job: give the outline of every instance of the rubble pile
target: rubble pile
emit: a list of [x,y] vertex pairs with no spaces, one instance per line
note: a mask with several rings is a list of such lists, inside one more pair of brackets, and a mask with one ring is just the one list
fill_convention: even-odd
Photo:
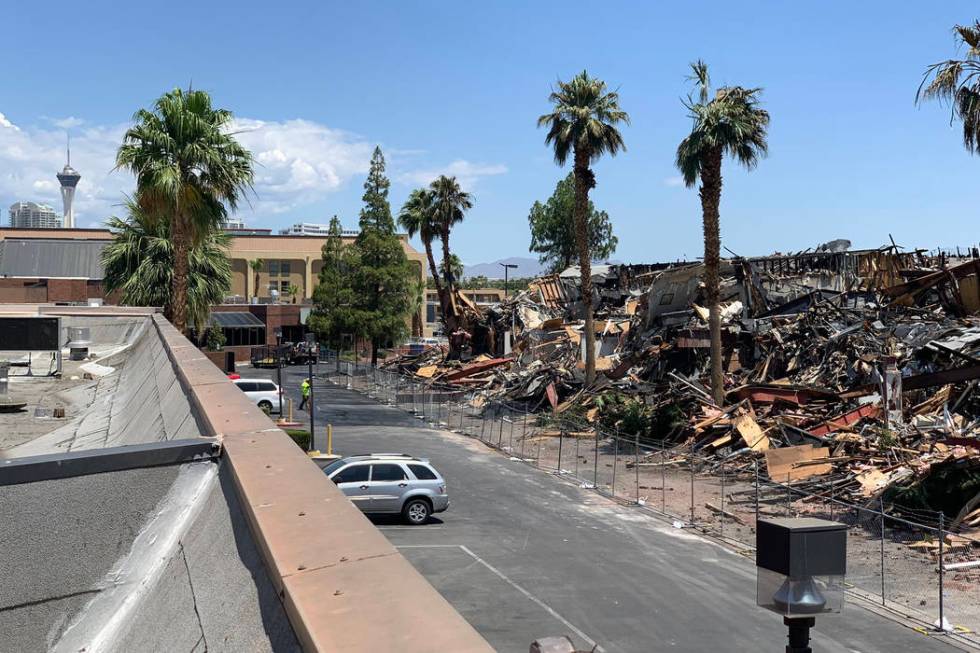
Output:
[[923,250],[904,252],[894,245],[880,249],[849,251],[848,241],[836,241],[799,254],[722,261],[722,339],[727,392],[724,406],[715,405],[707,388],[709,337],[699,263],[593,267],[597,360],[597,382],[585,388],[582,307],[577,268],[539,279],[522,292],[473,316],[472,346],[457,360],[447,360],[446,350],[435,349],[388,363],[424,382],[475,391],[483,404],[494,399],[516,403],[538,412],[580,419],[597,427],[671,445],[673,463],[691,459],[735,474],[758,466],[771,479],[813,494],[866,503],[881,497],[913,510],[918,506],[957,515],[956,526],[980,526],[980,259],[977,250],[930,256]]

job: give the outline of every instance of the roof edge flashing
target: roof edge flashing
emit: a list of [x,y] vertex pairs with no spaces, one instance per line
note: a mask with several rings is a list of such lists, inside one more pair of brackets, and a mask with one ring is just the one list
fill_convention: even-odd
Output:
[[67,478],[139,468],[180,464],[217,458],[221,452],[221,447],[217,440],[208,438],[163,441],[98,449],[11,458],[0,461],[0,486],[4,486]]

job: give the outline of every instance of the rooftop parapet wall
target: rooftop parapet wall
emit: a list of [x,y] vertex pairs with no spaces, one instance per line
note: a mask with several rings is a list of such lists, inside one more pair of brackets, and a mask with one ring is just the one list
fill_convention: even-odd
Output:
[[295,444],[235,388],[209,360],[160,315],[154,315],[153,323],[201,424],[202,435],[215,436],[223,442],[225,460],[230,467],[242,507],[272,583],[284,605],[297,637],[305,651],[371,652],[393,650],[408,652],[452,651],[456,653],[492,651],[488,644],[321,472]]

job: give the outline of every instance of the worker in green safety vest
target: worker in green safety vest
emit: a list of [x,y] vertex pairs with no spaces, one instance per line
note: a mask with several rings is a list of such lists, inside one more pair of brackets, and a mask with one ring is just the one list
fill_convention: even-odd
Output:
[[306,407],[306,405],[309,400],[310,390],[311,384],[309,378],[307,378],[302,381],[301,385],[301,389],[302,399],[299,409],[302,410]]

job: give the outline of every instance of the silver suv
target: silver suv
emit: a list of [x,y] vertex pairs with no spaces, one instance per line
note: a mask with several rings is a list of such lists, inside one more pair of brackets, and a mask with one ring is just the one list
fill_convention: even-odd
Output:
[[326,466],[323,471],[362,512],[376,514],[401,514],[408,523],[415,525],[424,524],[432,514],[447,510],[449,506],[446,482],[427,460],[403,454],[380,453],[342,458]]

